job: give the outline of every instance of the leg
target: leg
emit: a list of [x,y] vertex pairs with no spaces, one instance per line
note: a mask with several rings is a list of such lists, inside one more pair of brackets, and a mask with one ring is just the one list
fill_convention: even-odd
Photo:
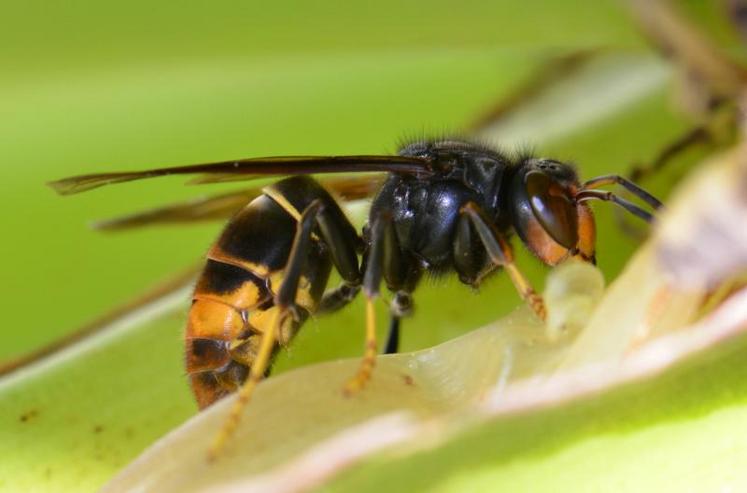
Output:
[[258,353],[251,367],[248,377],[239,390],[237,398],[226,421],[213,442],[208,452],[208,460],[212,461],[216,459],[229,439],[233,434],[240,421],[243,410],[249,402],[256,386],[262,378],[267,367],[276,342],[276,334],[282,322],[281,318],[283,314],[278,309],[270,325],[262,336]]
[[543,300],[536,292],[528,281],[518,269],[513,260],[513,254],[510,246],[493,225],[489,218],[485,217],[484,212],[475,204],[471,202],[464,205],[461,212],[467,216],[474,226],[481,241],[493,263],[502,266],[509,275],[514,285],[521,296],[530,306],[538,317],[542,320],[546,320],[546,308]]
[[470,218],[468,214],[462,214],[457,223],[456,232],[454,240],[453,250],[454,266],[461,282],[477,289],[485,271],[485,249],[475,231]]
[[409,290],[413,289],[416,279],[407,285],[408,290],[402,289],[397,291],[390,305],[390,322],[389,333],[383,354],[390,354],[397,353],[399,349],[400,329],[401,319],[410,315],[413,310],[413,303],[411,294]]
[[397,353],[399,349],[400,329],[400,325],[401,319],[398,317],[392,314],[390,320],[390,324],[388,337],[385,345],[384,354],[393,354]]
[[[617,175],[609,175],[593,179],[586,182],[583,189],[576,196],[579,202],[586,200],[592,200],[596,199],[610,201],[620,206],[625,210],[649,223],[653,221],[653,215],[629,201],[610,192],[598,191],[593,189],[599,186],[610,184],[620,184],[636,196],[640,198],[657,210],[662,207],[661,202],[639,187],[627,179]],[[634,238],[643,239],[643,234],[632,226],[620,213],[621,209],[615,209],[615,215],[616,221],[621,228],[623,232]]]
[[618,184],[624,187],[631,193],[639,198],[655,209],[661,208],[663,204],[657,199],[647,192],[631,181],[618,175],[605,175],[589,180],[582,185],[581,194],[589,190],[595,189],[601,186],[613,184]]
[[341,309],[351,302],[356,297],[360,290],[360,284],[352,284],[348,282],[344,282],[337,287],[325,293],[319,306],[317,313],[323,314],[332,313]]
[[350,395],[362,389],[370,378],[375,364],[377,353],[374,301],[378,298],[381,279],[385,277],[390,287],[397,287],[403,285],[406,281],[408,269],[402,260],[402,256],[391,217],[384,212],[372,220],[371,227],[371,242],[367,257],[363,283],[363,288],[366,299],[366,335],[364,356],[356,375],[346,385],[344,389],[344,395]]
[[634,204],[618,196],[611,192],[594,190],[583,190],[574,197],[579,203],[590,200],[597,200],[610,201],[620,206],[632,214],[640,218],[649,223],[653,221],[653,215]]
[[[244,409],[250,400],[254,390],[265,374],[279,336],[294,319],[298,320],[302,315],[295,306],[295,298],[306,261],[314,229],[323,212],[323,204],[317,199],[304,210],[299,221],[285,270],[283,282],[275,295],[272,319],[260,339],[256,357],[253,361],[247,378],[239,390],[237,399],[223,427],[210,448],[208,458],[215,459],[234,432],[239,423]],[[336,265],[345,264],[345,257],[355,256],[355,250],[342,252],[331,252]],[[327,242],[327,232],[335,233],[333,228],[321,228],[323,238]],[[342,276],[354,276],[350,271],[341,271]],[[338,237],[335,241],[338,246],[345,240]],[[333,251],[333,244],[328,243]]]

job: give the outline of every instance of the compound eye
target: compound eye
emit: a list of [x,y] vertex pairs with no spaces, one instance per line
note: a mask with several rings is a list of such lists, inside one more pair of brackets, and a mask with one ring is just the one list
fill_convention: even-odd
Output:
[[563,187],[553,181],[547,174],[537,171],[530,171],[525,178],[526,190],[534,215],[546,232],[560,245],[570,250],[576,248],[578,243],[578,218],[576,206],[566,192]]

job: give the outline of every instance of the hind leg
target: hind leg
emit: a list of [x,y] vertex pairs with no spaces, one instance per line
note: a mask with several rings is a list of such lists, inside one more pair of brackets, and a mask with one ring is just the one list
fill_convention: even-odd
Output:
[[[248,376],[239,390],[237,398],[223,427],[210,448],[208,458],[215,459],[237,427],[244,409],[249,402],[256,387],[266,373],[273,353],[276,346],[294,332],[294,326],[300,323],[305,314],[304,310],[298,308],[295,303],[312,240],[312,234],[318,224],[322,238],[330,247],[333,262],[346,280],[352,284],[359,275],[356,251],[349,248],[340,251],[345,245],[345,238],[337,233],[335,223],[324,216],[324,205],[320,200],[316,200],[305,209],[300,218],[288,260],[284,269],[284,277],[274,298],[274,307],[265,312],[270,319],[263,325],[265,328],[255,350],[250,347],[252,359]],[[240,345],[233,348],[239,349]]]

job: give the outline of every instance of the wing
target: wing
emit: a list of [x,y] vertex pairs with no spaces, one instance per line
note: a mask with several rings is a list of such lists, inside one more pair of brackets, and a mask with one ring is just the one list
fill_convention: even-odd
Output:
[[[116,231],[152,225],[164,224],[187,223],[228,218],[254,198],[262,193],[261,186],[237,191],[165,206],[117,218],[101,221],[93,225],[97,229],[108,231]],[[373,195],[383,182],[385,175],[381,174],[330,178],[319,181],[325,188],[342,199],[349,201],[364,199]]]
[[206,174],[196,182],[202,183],[226,180],[241,176],[246,180],[263,176],[353,172],[391,172],[409,174],[432,174],[429,160],[423,158],[392,155],[356,155],[352,156],[297,156],[254,158],[231,161],[152,169],[142,171],[80,175],[51,182],[48,184],[63,196],[93,189],[105,185],[161,176],[189,174]]
[[92,225],[97,230],[114,231],[128,229],[156,224],[188,223],[228,218],[235,212],[261,193],[261,189],[255,188],[206,197],[179,203],[171,204],[123,216],[96,222]]

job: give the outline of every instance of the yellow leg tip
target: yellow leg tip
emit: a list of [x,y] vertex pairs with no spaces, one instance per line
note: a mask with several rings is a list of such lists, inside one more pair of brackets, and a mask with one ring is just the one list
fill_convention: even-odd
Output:
[[372,376],[375,365],[375,354],[373,355],[368,355],[364,358],[356,375],[347,382],[343,389],[343,394],[347,397],[351,396],[365,388],[365,387],[370,380]]
[[280,312],[277,312],[269,327],[262,337],[257,357],[252,366],[248,377],[239,390],[234,404],[229,413],[223,426],[215,438],[207,453],[207,462],[214,462],[222,453],[226,443],[232,438],[241,420],[243,412],[250,400],[256,387],[262,378],[267,367],[276,341],[276,334],[279,330],[280,320]]
[[211,447],[208,451],[206,455],[206,461],[208,464],[212,464],[216,462],[218,457],[220,453],[218,449]]
[[224,424],[207,451],[206,458],[208,463],[214,463],[223,452],[226,444],[234,432],[239,422],[239,418],[232,414]]
[[370,379],[376,363],[377,349],[375,327],[375,314],[374,310],[373,299],[369,297],[366,304],[366,342],[364,356],[356,375],[347,382],[342,391],[345,397],[349,397],[362,390]]
[[345,397],[351,397],[359,392],[364,389],[370,377],[364,377],[356,376],[348,381],[343,388],[342,392]]
[[352,381],[350,381],[342,388],[342,393],[343,397],[347,398],[351,397],[360,391],[362,387],[356,384]]
[[546,322],[547,316],[547,310],[546,306],[542,297],[532,290],[528,293],[526,297],[530,306],[539,319]]
[[207,463],[212,463],[216,462],[219,457],[224,449],[226,443],[232,431],[228,429],[224,426],[214,440],[210,446],[207,451],[206,457]]

